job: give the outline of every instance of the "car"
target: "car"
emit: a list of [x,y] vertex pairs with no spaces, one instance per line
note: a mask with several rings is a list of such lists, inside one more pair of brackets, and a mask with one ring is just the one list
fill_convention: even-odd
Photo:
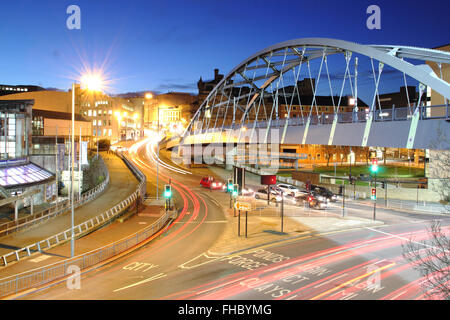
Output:
[[318,186],[312,186],[312,190],[316,193],[318,197],[322,197],[326,199],[328,201],[335,202],[338,200],[337,195],[332,192],[328,189],[324,187]]
[[214,177],[203,177],[200,182],[200,185],[206,188],[209,188],[213,190],[224,190],[226,187],[224,183],[215,179]]
[[[263,188],[256,191],[254,195],[256,199],[268,200],[267,199],[268,197],[267,188]],[[273,202],[280,202],[282,198],[280,197],[282,196],[278,195],[276,191],[271,189],[270,196],[270,201]]]
[[300,194],[300,190],[296,187],[292,185],[284,184],[278,184],[277,187],[278,188],[284,192],[282,193],[288,194],[295,197],[296,196]]
[[242,188],[241,195],[244,196],[254,196],[255,194],[256,193],[252,190],[254,189],[248,188]]
[[272,187],[272,190],[276,192],[277,195],[283,198],[286,204],[296,204],[295,197],[298,193],[288,193],[284,192],[281,188],[276,187]]
[[318,195],[313,192],[309,193],[305,192],[301,192],[301,194],[300,195],[295,197],[296,203],[297,205],[302,206],[306,205],[310,208],[321,209],[325,209],[327,206],[327,202],[326,200],[324,201],[318,198],[317,196]]

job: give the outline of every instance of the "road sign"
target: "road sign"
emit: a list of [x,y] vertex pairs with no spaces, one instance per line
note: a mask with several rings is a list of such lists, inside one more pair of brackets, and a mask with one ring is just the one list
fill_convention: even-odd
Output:
[[246,211],[250,211],[252,206],[251,203],[238,201],[235,203],[235,207],[237,210]]
[[277,183],[276,176],[277,175],[261,175],[261,184],[264,185],[275,185]]

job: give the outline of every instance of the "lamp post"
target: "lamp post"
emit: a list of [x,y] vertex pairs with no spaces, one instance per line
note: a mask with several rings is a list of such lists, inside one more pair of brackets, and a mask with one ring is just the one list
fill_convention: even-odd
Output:
[[74,147],[75,125],[75,83],[73,83],[72,88],[72,115],[71,138],[71,189],[70,193],[71,205],[71,257],[74,257],[75,246],[74,225],[74,187],[73,189],[74,183]]
[[[159,140],[157,142],[157,158],[158,158],[156,162],[157,162],[157,169],[156,186],[156,195],[157,200],[159,199],[158,196],[159,173],[159,160],[158,162],[159,156]],[[157,109],[158,113],[157,134],[157,139],[159,139],[160,134],[159,128],[160,124],[159,119],[159,104]]]
[[[71,257],[74,257],[75,253],[75,246],[74,223],[74,174],[75,152],[74,146],[75,134],[75,90],[76,86],[75,81],[72,85],[72,108],[71,131],[69,134],[71,134],[71,182],[70,187],[71,217]],[[82,77],[81,81],[85,86],[87,90],[96,91],[100,91],[103,85],[103,81],[100,75],[96,74],[88,74]]]

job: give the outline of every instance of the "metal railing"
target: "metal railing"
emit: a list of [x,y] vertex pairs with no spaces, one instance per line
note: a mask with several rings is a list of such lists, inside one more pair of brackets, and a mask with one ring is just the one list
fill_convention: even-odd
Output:
[[[32,215],[20,218],[17,220],[4,223],[0,225],[0,237],[22,230],[37,224],[45,222],[69,210],[70,210],[70,201],[66,199],[56,205]],[[74,208],[77,208],[94,199],[101,193],[104,191],[110,180],[108,171],[101,157],[100,157],[105,176],[105,180],[95,187],[82,194],[80,198],[78,198],[78,194],[73,195],[75,196]]]
[[[67,276],[69,267],[76,266],[83,270],[107,260],[132,248],[151,237],[164,227],[173,214],[172,212],[165,212],[159,219],[149,226],[131,235],[97,249],[85,253],[78,256],[25,272],[0,279],[0,297],[11,295],[27,289],[34,288],[58,280]],[[75,227],[77,236],[90,232],[94,229],[118,216],[122,212],[135,200],[140,201],[144,198],[146,187],[146,176],[124,156],[120,153],[119,155],[138,178],[140,182],[135,192],[115,206],[98,216]],[[22,249],[15,251],[14,254],[18,260],[23,255],[29,255],[32,250],[38,250],[47,249],[57,244],[70,240],[70,229],[59,234]]]
[[[434,106],[402,107],[394,107],[386,109],[372,111],[373,121],[377,122],[392,121],[401,121],[412,120],[414,109],[418,112],[421,120],[434,119],[450,119],[450,105],[436,105]],[[334,114],[330,113],[312,114],[310,117],[310,125],[327,124],[332,124],[336,115],[337,117],[337,123],[355,123],[366,122],[369,117],[369,112],[363,109],[362,111],[342,112]],[[308,116],[301,118],[277,119],[272,119],[270,122],[270,128],[284,127],[287,121],[288,126],[302,126],[307,124]],[[256,128],[268,128],[269,121],[250,121],[244,125],[249,129]],[[222,128],[207,128],[192,133],[193,135],[197,134],[210,133],[221,131]],[[230,125],[224,126],[223,129],[241,129],[241,124],[234,123]]]
[[[105,212],[82,223],[74,227],[74,231],[75,237],[80,237],[92,231],[109,222],[118,216],[132,204],[137,201],[142,201],[146,191],[146,177],[130,162],[122,154],[118,155],[124,160],[128,167],[133,168],[132,172],[135,174],[140,182],[137,189],[127,198]],[[10,263],[29,256],[33,253],[40,252],[45,249],[47,250],[55,246],[70,240],[71,236],[71,228],[45,239],[6,254],[0,257],[0,266],[6,266]],[[83,204],[83,198],[79,203]]]

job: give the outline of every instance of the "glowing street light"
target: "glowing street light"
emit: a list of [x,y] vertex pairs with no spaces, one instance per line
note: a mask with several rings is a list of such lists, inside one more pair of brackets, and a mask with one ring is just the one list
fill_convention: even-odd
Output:
[[[73,189],[74,181],[75,152],[75,143],[74,139],[75,135],[75,93],[76,85],[74,82],[72,85],[72,114],[71,147],[71,188],[70,192],[71,206],[71,257],[74,257],[75,253],[75,245],[74,222],[74,187]],[[89,73],[81,77],[81,82],[87,90],[92,91],[100,91],[103,87],[103,79],[101,75],[96,73]],[[80,141],[80,151],[81,149],[81,139]]]
[[81,83],[87,90],[92,91],[102,91],[104,82],[101,75],[96,73],[88,73],[81,78]]

